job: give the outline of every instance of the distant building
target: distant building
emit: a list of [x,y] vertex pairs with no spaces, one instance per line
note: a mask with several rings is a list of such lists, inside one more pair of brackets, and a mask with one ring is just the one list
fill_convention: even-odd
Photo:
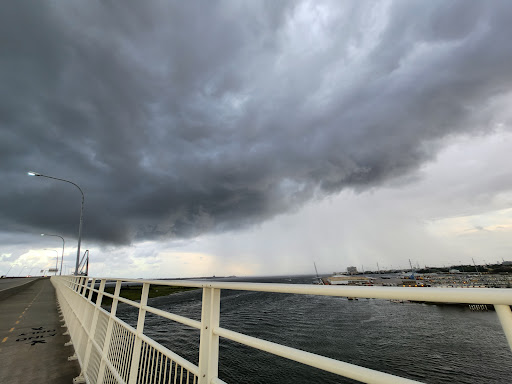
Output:
[[456,269],[451,269],[450,268],[449,273],[460,273],[460,270]]
[[512,265],[512,261],[504,261],[503,260],[502,265]]
[[351,267],[347,267],[347,273],[351,275],[356,274],[358,273],[357,268],[353,266],[349,266]]
[[332,285],[373,285],[373,279],[369,277],[359,276],[346,276],[338,275],[336,276],[332,276],[328,278],[327,279],[328,283]]

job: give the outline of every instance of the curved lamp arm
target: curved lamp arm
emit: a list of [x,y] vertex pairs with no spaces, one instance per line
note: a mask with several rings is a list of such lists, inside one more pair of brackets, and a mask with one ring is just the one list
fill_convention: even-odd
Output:
[[83,216],[84,202],[84,195],[82,190],[78,185],[71,181],[42,174],[34,172],[28,172],[29,177],[30,176],[36,176],[48,178],[69,183],[75,186],[80,192],[82,197],[81,206],[80,218],[79,231],[78,240],[77,253],[76,264],[75,275],[79,273],[78,272],[80,253],[81,238],[82,230]]

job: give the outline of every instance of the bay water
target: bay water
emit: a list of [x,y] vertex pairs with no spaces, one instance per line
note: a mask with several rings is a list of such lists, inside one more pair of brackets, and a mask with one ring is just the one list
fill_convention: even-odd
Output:
[[[471,311],[467,306],[435,305],[416,303],[396,303],[385,300],[370,299],[348,300],[344,298],[304,295],[222,290],[220,327],[346,362],[427,383],[512,383],[512,355],[495,311]],[[219,353],[219,377],[227,383],[274,383],[284,384],[307,383],[356,383],[351,380],[238,344],[221,338]],[[199,331],[147,313],[144,333],[194,364],[198,363]],[[202,291],[198,289],[148,300],[151,306],[200,321]],[[300,284],[311,284],[312,276],[224,279],[231,281]],[[117,315],[134,327],[137,321],[137,313],[121,303]]]

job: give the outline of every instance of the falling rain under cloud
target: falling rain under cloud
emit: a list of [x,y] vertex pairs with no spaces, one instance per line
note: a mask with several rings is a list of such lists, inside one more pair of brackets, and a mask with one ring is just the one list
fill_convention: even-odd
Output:
[[459,137],[477,137],[510,130],[510,101],[512,85],[512,4],[507,1],[470,2],[464,1],[229,1],[79,2],[5,1],[0,6],[0,169],[3,177],[0,192],[0,225],[4,237],[11,233],[53,232],[76,238],[79,199],[69,187],[48,180],[28,178],[25,172],[31,170],[71,180],[82,186],[86,197],[85,240],[106,246],[122,246],[139,242],[187,239],[251,227],[343,191],[361,192],[418,180],[420,168],[435,160],[440,151]]

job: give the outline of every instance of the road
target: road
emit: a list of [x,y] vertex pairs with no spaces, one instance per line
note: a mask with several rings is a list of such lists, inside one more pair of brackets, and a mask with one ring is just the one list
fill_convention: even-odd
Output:
[[0,301],[0,383],[5,384],[35,383],[69,384],[80,374],[80,368],[77,361],[68,361],[68,357],[74,354],[73,346],[64,346],[69,340],[69,336],[63,335],[67,328],[62,328],[57,309],[55,290],[52,285],[49,278],[42,278],[28,285],[20,291]]
[[3,289],[8,289],[25,284],[29,282],[37,279],[39,277],[35,277],[33,278],[8,278],[0,279],[0,291],[5,290]]

